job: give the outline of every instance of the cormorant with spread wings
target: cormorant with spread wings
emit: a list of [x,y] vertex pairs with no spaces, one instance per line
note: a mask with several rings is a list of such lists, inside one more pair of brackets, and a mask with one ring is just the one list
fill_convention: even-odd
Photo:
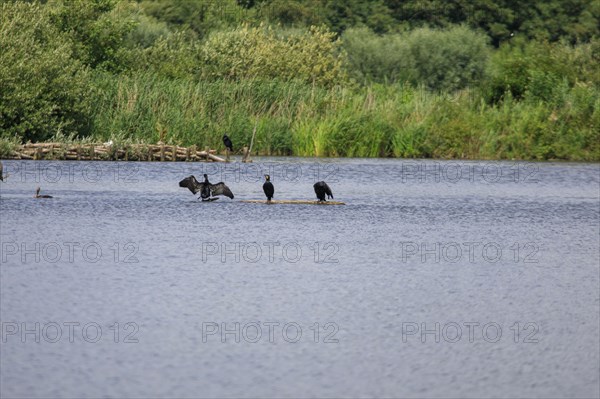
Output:
[[179,186],[188,188],[194,195],[200,192],[201,196],[199,197],[204,201],[212,201],[219,198],[210,198],[215,196],[222,195],[226,196],[232,199],[234,198],[234,196],[230,189],[222,182],[211,184],[208,179],[207,174],[204,174],[205,182],[198,182],[195,176],[191,175],[179,182]]

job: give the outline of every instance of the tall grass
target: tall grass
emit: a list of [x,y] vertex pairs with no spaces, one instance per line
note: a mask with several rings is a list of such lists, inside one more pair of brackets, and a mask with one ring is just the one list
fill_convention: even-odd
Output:
[[222,150],[221,136],[226,132],[232,139],[236,150],[250,142],[254,126],[258,129],[253,148],[261,155],[274,155],[372,157],[422,157],[478,159],[531,159],[600,160],[599,134],[600,100],[598,87],[579,85],[565,91],[559,105],[552,107],[536,101],[514,101],[509,97],[497,105],[489,105],[477,91],[464,90],[451,94],[436,94],[424,89],[400,85],[375,85],[368,88],[337,87],[325,88],[300,82],[245,80],[234,82],[225,80],[211,81],[169,80],[149,74],[128,77],[103,75],[96,76],[97,101],[92,130],[97,139],[126,138],[136,141],[155,142],[161,140],[169,144],[208,146]]

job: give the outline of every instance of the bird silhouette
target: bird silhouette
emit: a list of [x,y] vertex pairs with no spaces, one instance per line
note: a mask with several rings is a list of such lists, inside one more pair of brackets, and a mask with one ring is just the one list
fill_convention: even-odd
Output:
[[328,198],[329,198],[333,199],[333,195],[331,190],[329,186],[323,181],[322,181],[315,183],[313,186],[317,197],[320,202],[326,201],[325,197],[327,194]]
[[263,185],[263,190],[267,198],[267,201],[270,202],[274,195],[274,187],[271,181],[270,182],[270,177],[269,175],[265,175],[265,179],[266,179],[265,183]]
[[233,152],[233,145],[231,139],[226,135],[228,134],[224,134],[223,137],[223,142],[226,148],[231,152]]
[[211,184],[208,179],[207,174],[204,174],[205,182],[200,182],[192,175],[180,181],[178,186],[187,188],[194,194],[200,193],[200,198],[204,201],[212,201],[218,198],[210,198],[220,195],[226,196],[233,200],[234,195],[229,188],[222,182]]
[[47,195],[40,195],[41,188],[39,187],[37,187],[35,196],[33,197],[36,198],[53,198],[53,196]]

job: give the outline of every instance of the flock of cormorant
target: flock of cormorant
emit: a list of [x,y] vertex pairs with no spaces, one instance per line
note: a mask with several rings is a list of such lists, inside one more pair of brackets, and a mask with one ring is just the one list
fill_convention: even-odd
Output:
[[[192,174],[179,182],[179,187],[187,188],[194,194],[201,193],[199,198],[203,201],[213,201],[219,199],[215,197],[222,195],[233,199],[234,195],[227,185],[223,182],[213,184],[209,182],[207,174],[204,174],[204,182],[199,182]],[[319,181],[313,185],[314,190],[319,202],[326,202],[326,197],[332,199],[334,198],[330,187],[323,181]],[[270,175],[265,175],[265,181],[263,185],[263,190],[267,198],[267,202],[270,202],[274,196],[274,186],[270,179]]]
[[[215,197],[222,195],[233,199],[234,195],[230,189],[222,182],[214,184],[209,182],[207,174],[204,174],[204,182],[199,182],[192,174],[179,182],[179,186],[187,188],[194,194],[201,193],[199,198],[203,201],[213,201],[219,199]],[[319,181],[313,185],[314,190],[319,202],[325,202],[327,197],[333,199],[333,195],[329,186],[323,181]],[[267,198],[269,204],[274,196],[274,186],[270,179],[270,175],[265,175],[265,181],[263,185],[263,190]],[[225,146],[229,151],[233,152],[233,145],[229,137],[225,134],[223,137],[223,142]],[[34,198],[54,198],[49,195],[40,195],[41,188],[38,186]],[[3,169],[2,162],[0,162],[0,181],[3,181]]]
[[[207,174],[204,174],[204,182],[200,182],[192,175],[178,182],[180,187],[188,188],[194,194],[200,192],[202,201],[213,201],[219,198],[215,197],[221,195],[234,199],[234,196],[231,190],[222,182],[213,185],[209,182]],[[333,195],[331,189],[323,180],[312,185],[319,202],[326,202],[326,197],[333,199]],[[265,181],[263,185],[263,190],[267,198],[269,204],[274,196],[274,186],[270,180],[270,176],[265,174]],[[233,145],[231,140],[226,133],[222,138],[224,146],[228,149],[229,152],[233,152]]]

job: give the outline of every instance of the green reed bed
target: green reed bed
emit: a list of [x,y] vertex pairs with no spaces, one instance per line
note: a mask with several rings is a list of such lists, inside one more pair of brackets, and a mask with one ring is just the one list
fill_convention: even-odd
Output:
[[97,141],[164,143],[222,149],[221,134],[226,133],[233,139],[236,151],[249,144],[255,127],[254,152],[263,155],[327,156],[336,157],[392,157],[411,158],[422,157],[468,159],[556,159],[586,161],[600,161],[599,134],[600,102],[597,87],[580,85],[567,90],[552,103],[523,99],[516,101],[509,96],[499,103],[490,105],[479,91],[465,90],[450,94],[441,94],[400,84],[325,88],[300,82],[246,80],[235,82],[225,80],[211,81],[174,80],[159,78],[149,73],[134,76],[99,74],[95,77],[95,104],[91,127],[92,135],[86,140]]

